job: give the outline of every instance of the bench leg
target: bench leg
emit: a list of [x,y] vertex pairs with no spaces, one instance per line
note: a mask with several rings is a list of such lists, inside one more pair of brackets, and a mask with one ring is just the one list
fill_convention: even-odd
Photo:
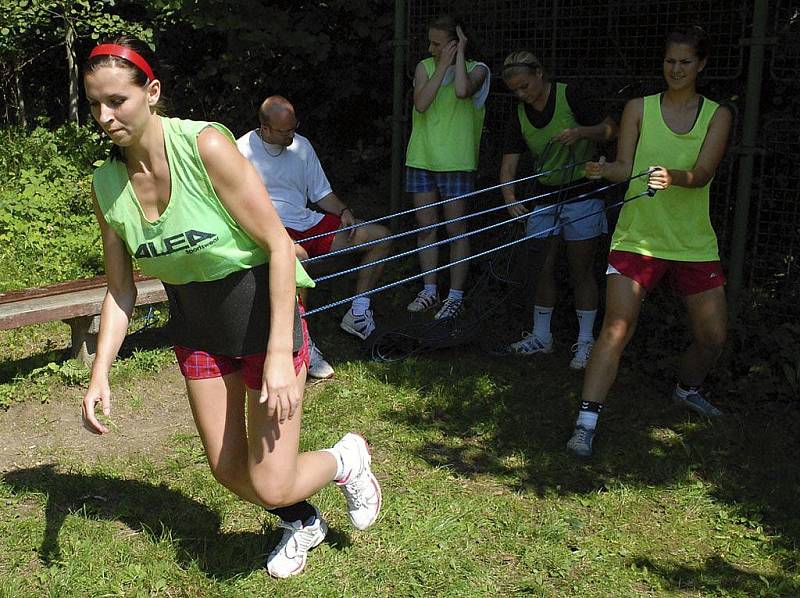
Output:
[[97,337],[100,327],[100,316],[83,316],[70,319],[64,321],[71,327],[71,351],[72,357],[84,363],[87,367],[91,367],[95,356],[97,345]]

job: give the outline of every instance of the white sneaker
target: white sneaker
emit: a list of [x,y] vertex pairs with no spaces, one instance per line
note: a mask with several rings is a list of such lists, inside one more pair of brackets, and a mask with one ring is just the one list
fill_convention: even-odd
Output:
[[308,371],[309,376],[316,379],[328,379],[334,377],[334,370],[330,364],[324,359],[324,357],[314,342],[310,340],[309,345],[309,351],[310,355]]
[[328,528],[318,509],[314,507],[316,518],[314,523],[304,527],[301,521],[289,522],[282,521],[277,525],[284,529],[282,538],[267,558],[267,569],[270,575],[277,578],[286,578],[301,573],[305,567],[308,551],[320,544],[326,536]]
[[464,303],[463,299],[459,298],[447,297],[443,302],[441,307],[434,316],[434,319],[439,320],[446,320],[455,318],[463,311]]
[[581,370],[586,368],[594,344],[594,340],[589,341],[579,341],[572,346],[572,351],[574,355],[570,363],[570,368],[576,370]]
[[340,327],[347,332],[356,336],[363,340],[367,339],[376,328],[373,316],[372,309],[367,309],[363,315],[354,315],[351,308],[346,313],[341,322]]
[[412,302],[407,305],[407,310],[411,312],[423,312],[439,304],[439,300],[437,295],[431,295],[426,290],[421,290]]
[[347,433],[334,446],[332,450],[337,453],[344,467],[344,477],[336,482],[346,499],[349,518],[354,527],[361,530],[365,529],[375,522],[379,514],[382,502],[381,488],[377,480],[371,471],[371,458],[369,446],[363,437],[354,433]]
[[550,354],[553,350],[553,342],[552,337],[546,342],[540,339],[532,333],[524,332],[521,340],[503,347],[496,351],[497,354],[504,355],[524,355],[526,356],[541,353]]

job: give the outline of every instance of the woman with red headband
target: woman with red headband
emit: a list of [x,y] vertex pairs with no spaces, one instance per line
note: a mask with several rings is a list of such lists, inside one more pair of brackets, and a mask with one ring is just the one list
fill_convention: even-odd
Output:
[[380,486],[371,471],[369,449],[360,435],[348,433],[330,449],[298,454],[303,389],[308,363],[308,337],[295,296],[296,285],[313,285],[295,258],[292,245],[255,170],[237,151],[232,134],[221,124],[162,117],[159,113],[161,89],[155,56],[145,43],[122,35],[93,49],[86,65],[83,81],[93,117],[115,145],[108,160],[96,170],[93,181],[93,202],[102,237],[108,286],[102,309],[97,352],[88,389],[81,406],[86,428],[101,435],[109,431],[94,415],[99,402],[106,417],[110,414],[109,369],[125,336],[137,293],[132,274],[132,255],[143,273],[162,279],[170,304],[169,332],[186,385],[191,409],[213,474],[220,483],[245,500],[264,507],[280,517],[283,537],[266,562],[272,576],[285,577],[302,572],[308,551],[323,540],[328,527],[317,509],[305,500],[331,481],[336,481],[347,499],[349,519],[361,530],[375,522],[381,505]]

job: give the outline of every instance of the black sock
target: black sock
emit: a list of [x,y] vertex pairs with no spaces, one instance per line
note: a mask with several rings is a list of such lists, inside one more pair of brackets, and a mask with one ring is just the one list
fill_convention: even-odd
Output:
[[601,403],[590,401],[581,401],[580,406],[580,411],[586,411],[600,414],[599,413],[602,411],[604,405]]
[[290,522],[300,521],[306,526],[314,523],[316,519],[316,513],[314,507],[308,502],[304,500],[289,506],[272,509],[266,509],[271,513],[277,516],[285,522]]

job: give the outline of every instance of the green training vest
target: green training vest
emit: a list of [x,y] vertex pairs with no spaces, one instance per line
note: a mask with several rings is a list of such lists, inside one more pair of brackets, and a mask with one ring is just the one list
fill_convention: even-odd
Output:
[[[702,188],[690,188],[674,186],[659,192],[652,198],[642,197],[624,205],[612,239],[611,248],[669,260],[695,262],[719,260],[717,239],[709,218],[709,182]],[[638,174],[653,166],[659,165],[670,169],[691,170],[695,165],[706,136],[710,122],[719,104],[705,98],[693,128],[686,134],[675,134],[664,122],[661,112],[660,94],[645,97],[640,135],[635,153],[632,175]],[[647,176],[631,180],[626,197],[632,197],[647,189]]]
[[[454,81],[446,85],[440,86],[434,100],[425,112],[420,112],[414,109],[412,116],[412,131],[407,150],[406,166],[438,172],[461,171],[475,171],[478,165],[479,147],[486,107],[476,108],[472,98],[457,98]],[[435,67],[433,58],[426,58],[422,63],[429,78],[434,73]],[[478,64],[473,61],[467,61],[466,69],[469,74]]]
[[[212,126],[234,141],[232,133],[221,124],[161,117],[171,180],[171,195],[164,213],[152,223],[146,219],[130,182],[125,164],[120,160],[106,160],[94,173],[93,186],[101,212],[106,221],[125,243],[143,273],[173,285],[219,280],[235,272],[268,262],[268,255],[239,225],[220,202],[200,156],[197,143],[198,134],[207,127]],[[296,259],[296,286],[310,287],[314,284]]]
[[[566,84],[556,82],[551,85],[556,94],[554,113],[549,123],[544,128],[536,128],[527,117],[524,103],[520,102],[516,108],[523,136],[534,158],[545,158],[539,167],[539,173],[578,162],[584,162],[592,158],[597,147],[593,141],[582,139],[570,146],[554,142],[548,147],[550,140],[565,129],[580,126],[575,117],[566,98]],[[564,185],[585,177],[585,168],[582,164],[573,168],[565,168],[536,179],[540,184],[550,186]]]

